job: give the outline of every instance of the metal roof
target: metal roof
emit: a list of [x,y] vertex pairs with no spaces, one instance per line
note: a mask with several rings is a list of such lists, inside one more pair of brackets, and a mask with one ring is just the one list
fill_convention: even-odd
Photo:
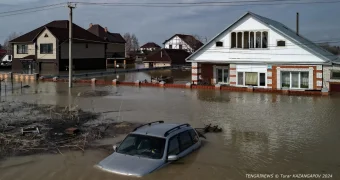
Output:
[[315,55],[326,61],[333,61],[337,59],[337,57],[331,53],[319,46],[309,40],[305,38],[299,34],[299,35],[294,31],[287,27],[281,23],[276,21],[256,14],[251,12],[247,12],[247,13],[243,15],[243,16],[233,23],[220,33],[187,58],[186,59],[187,61],[206,46],[212,42],[218,37],[225,32],[231,28],[238,22],[244,18],[249,15],[268,26],[273,30],[278,33],[290,40],[297,45]]

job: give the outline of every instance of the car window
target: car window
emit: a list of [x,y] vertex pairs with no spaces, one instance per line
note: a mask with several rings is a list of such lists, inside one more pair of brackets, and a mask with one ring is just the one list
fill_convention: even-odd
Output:
[[180,151],[179,145],[178,138],[176,135],[175,137],[171,138],[169,142],[168,153],[168,155],[178,155]]
[[134,134],[130,134],[121,144],[118,148],[116,152],[118,153],[125,154],[133,156],[143,157],[155,159],[160,159],[163,157],[165,144],[165,139],[156,137],[142,135]]
[[179,134],[180,148],[181,151],[183,151],[190,147],[193,143],[191,137],[189,133],[189,131],[185,131],[185,132]]
[[193,143],[194,144],[198,142],[199,140],[199,138],[195,130],[194,129],[190,129],[192,130],[189,130]]

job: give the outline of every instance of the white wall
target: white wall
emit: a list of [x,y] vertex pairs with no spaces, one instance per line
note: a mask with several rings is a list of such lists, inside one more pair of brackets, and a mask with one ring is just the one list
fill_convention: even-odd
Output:
[[[45,29],[39,36],[37,39],[37,58],[40,59],[56,59],[57,57],[57,40],[51,32],[47,29]],[[51,43],[53,44],[53,53],[51,54],[41,54],[40,51],[40,44],[48,44]],[[45,37],[46,34],[49,37]]]
[[14,58],[23,58],[29,55],[35,55],[35,44],[28,44],[28,53],[26,54],[17,54],[17,45],[19,44],[13,44],[13,50]]
[[[205,47],[200,51],[195,54],[190,60],[201,61],[233,62],[237,63],[248,62],[288,62],[292,63],[296,62],[309,63],[323,63],[324,61],[318,57],[303,49],[297,45],[272,30],[264,24],[254,19],[249,15],[233,26],[230,30],[226,31]],[[231,49],[231,32],[244,31],[255,31],[253,30],[264,31],[268,31],[268,49]],[[275,47],[278,40],[286,40],[286,47]],[[223,41],[223,47],[216,47],[215,45],[216,41]]]
[[[89,43],[88,44],[88,48],[86,48],[86,44],[88,43],[74,43],[72,45],[72,57],[76,59],[98,58],[105,58],[105,44],[101,44]],[[61,59],[68,59],[69,53],[69,47],[68,43],[65,43],[61,45]]]
[[164,44],[165,49],[170,49],[169,47],[171,44],[172,46],[171,50],[172,49],[179,49],[179,45],[182,45],[182,49],[189,50],[187,51],[192,51],[192,48],[180,38],[177,36],[174,37],[170,40]]

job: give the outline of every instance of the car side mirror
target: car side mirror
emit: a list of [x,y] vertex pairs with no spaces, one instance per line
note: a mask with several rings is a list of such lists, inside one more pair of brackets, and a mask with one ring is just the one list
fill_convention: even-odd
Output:
[[176,155],[169,155],[167,159],[169,160],[167,161],[175,161],[179,159],[180,158]]
[[115,144],[114,146],[113,144],[113,150],[116,152],[119,146],[119,144]]

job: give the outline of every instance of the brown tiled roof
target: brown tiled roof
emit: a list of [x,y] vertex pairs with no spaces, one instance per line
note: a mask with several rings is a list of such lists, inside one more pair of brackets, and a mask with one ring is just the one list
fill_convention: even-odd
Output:
[[195,38],[195,37],[191,35],[181,34],[176,34],[174,35],[163,43],[164,44],[176,36],[178,36],[180,38],[192,48],[195,50],[199,49],[202,45],[203,47],[203,43]]
[[140,47],[141,48],[159,48],[161,47],[157,44],[153,42],[149,42],[145,44]]
[[[67,41],[69,37],[69,30],[68,25],[69,27],[69,21],[67,20],[59,20],[57,21],[53,21],[40,27],[29,32],[21,36],[10,41],[12,43],[19,42],[17,43],[24,42],[34,42],[34,41],[40,34],[43,30],[47,28],[59,41],[64,42],[62,41]],[[104,42],[102,39],[73,23],[73,34],[74,42]]]
[[170,62],[173,64],[184,64],[186,63],[185,59],[190,55],[187,51],[179,49],[162,49],[148,55],[144,61],[145,62]]
[[112,33],[108,31],[106,33],[105,28],[97,24],[94,25],[92,25],[88,30],[88,31],[104,40],[108,42],[115,43],[126,43],[126,42],[122,36],[118,33]]

